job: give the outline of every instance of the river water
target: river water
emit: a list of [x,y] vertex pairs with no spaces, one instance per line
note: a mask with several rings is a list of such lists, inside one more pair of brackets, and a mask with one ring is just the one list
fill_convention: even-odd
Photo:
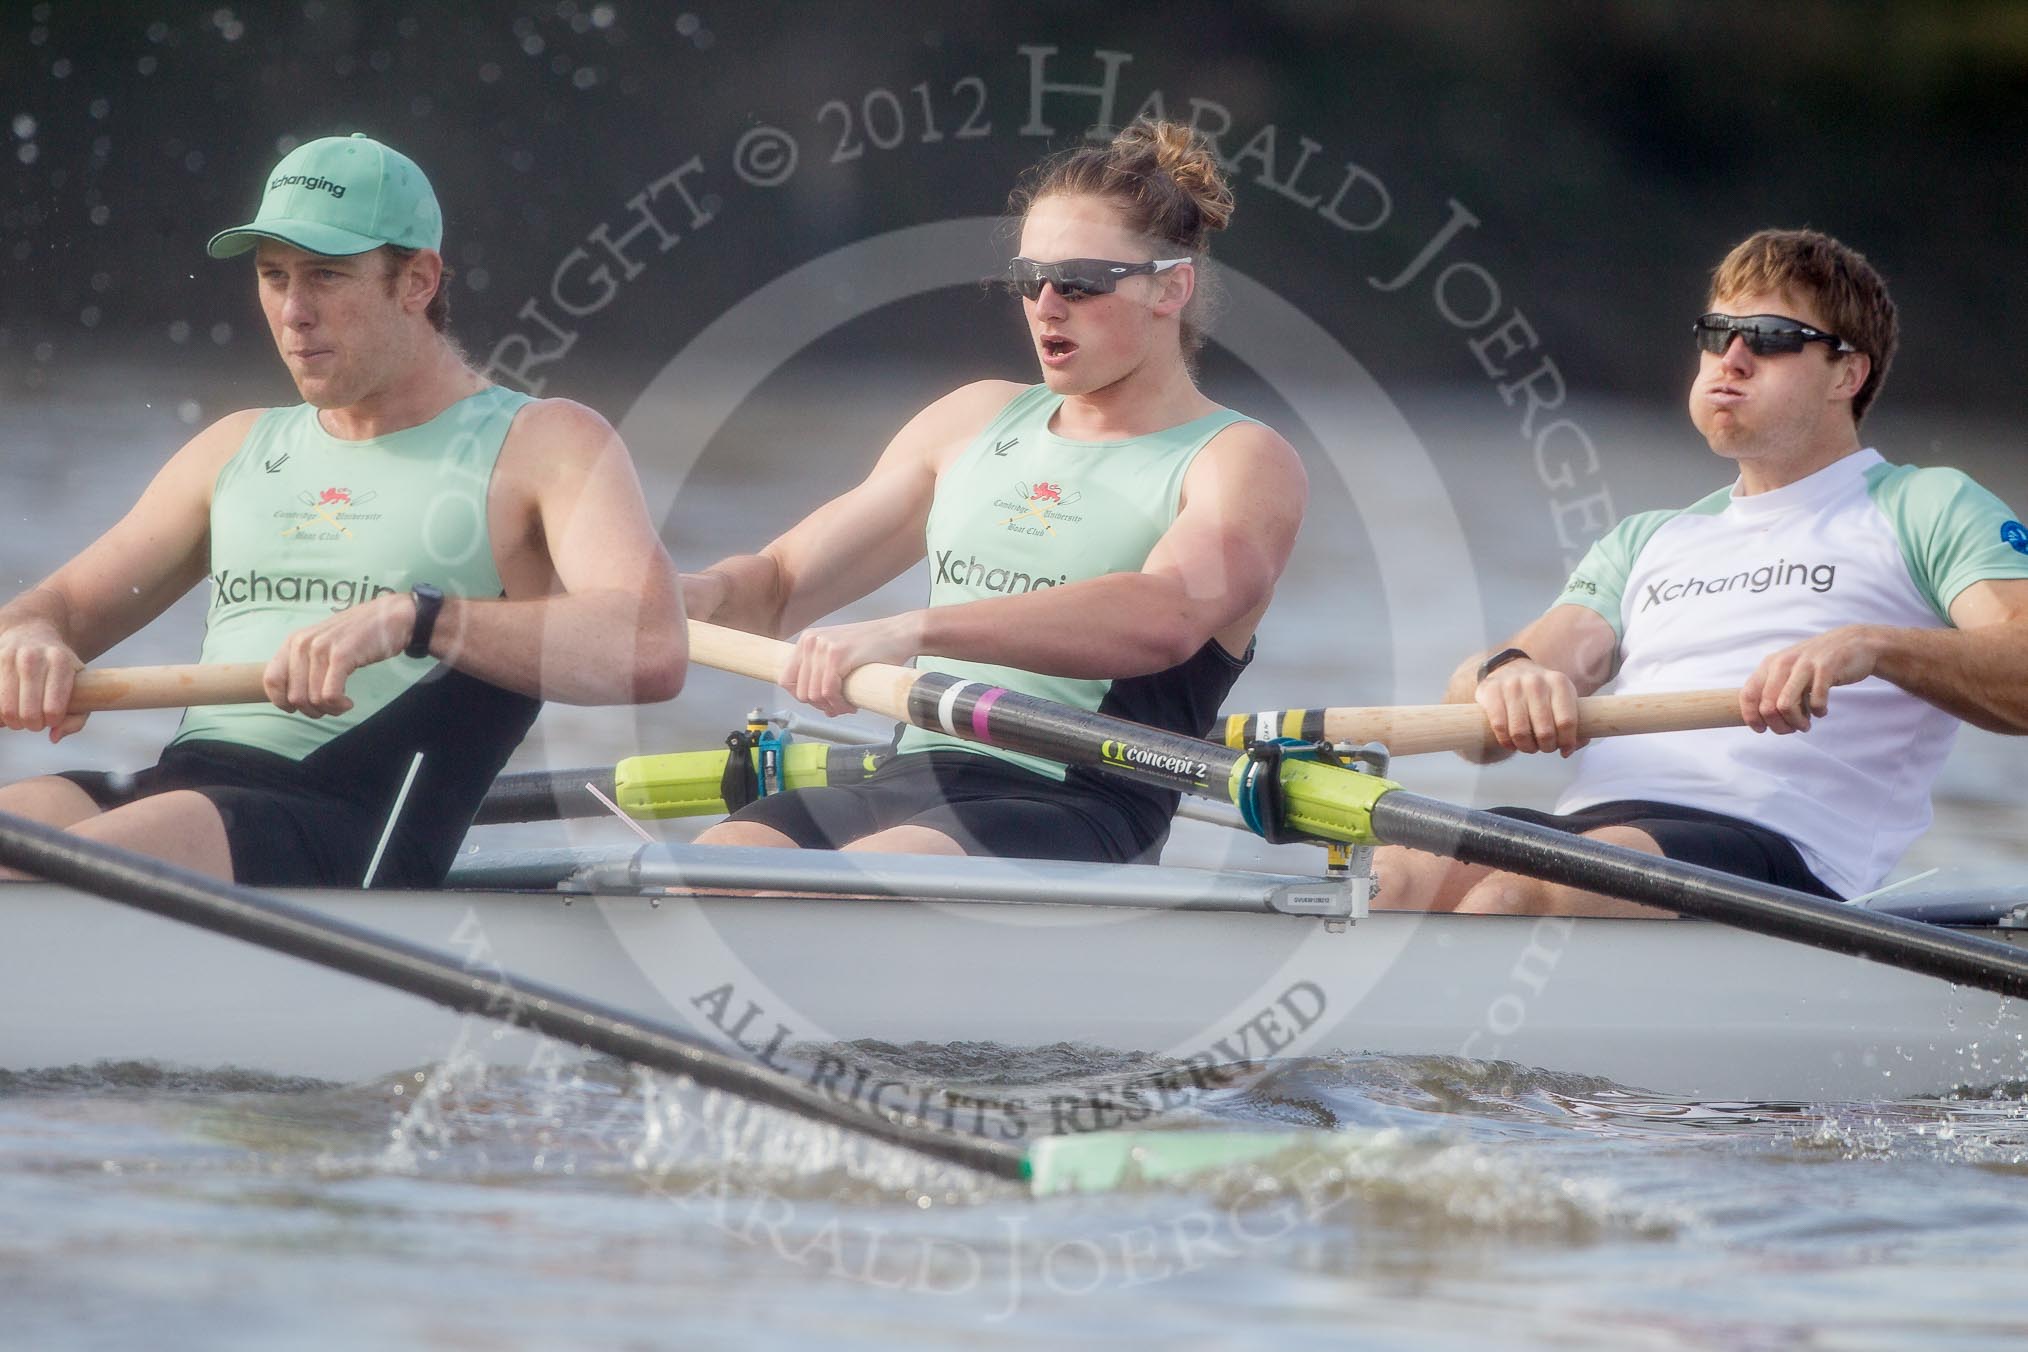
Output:
[[[1697,1103],[1583,1074],[1446,1058],[1360,1056],[1347,1052],[1256,1065],[1170,1126],[1290,1124],[1326,1128],[1279,1157],[1200,1183],[1049,1202],[597,1062],[513,1074],[450,1060],[349,1086],[263,1079],[212,1067],[5,1067],[0,1075],[0,1346],[205,1348],[904,1347],[1069,1345],[1704,1348],[2019,1347],[2028,1330],[2018,1262],[2028,1250],[2028,1084],[1985,1085],[1964,1099],[1866,1103]],[[1292,432],[1313,474],[1311,523],[1236,701],[1244,707],[1427,700],[1460,654],[1517,626],[1553,593],[1566,564],[1556,531],[1588,484],[1554,485],[1486,390],[1406,392],[1358,438],[1316,431],[1303,393],[1286,396],[1214,363],[1206,377],[1223,397]],[[684,461],[684,410],[626,391],[598,401],[627,431],[675,550],[687,566],[754,543],[862,470],[874,448],[935,386],[794,365],[778,373]],[[66,371],[0,405],[0,591],[27,585],[127,509],[170,446],[231,405],[285,397],[257,372],[231,384],[149,364]],[[2018,742],[1967,733],[1937,789],[1938,822],[1898,874],[1944,870],[1925,885],[2017,877],[2025,855]],[[701,672],[678,702],[652,711],[549,709],[519,765],[597,764],[634,750],[711,746],[764,692]],[[1690,500],[1723,477],[1674,407],[1592,403],[1582,411],[1616,512]],[[1142,1058],[1087,1048],[861,1048],[919,1078],[1030,1101],[1154,1069]],[[2021,508],[2028,486],[2006,429],[1881,412],[1875,432],[1888,457],[1963,464]],[[152,758],[174,715],[103,716],[60,749],[17,733],[0,742],[6,778],[64,765],[135,766]],[[1555,764],[1402,763],[1395,774],[1420,792],[1479,801],[1539,801],[1554,790]],[[1315,856],[1186,825],[1171,858],[1305,867]],[[192,661],[202,598],[191,598],[108,662]],[[478,845],[625,839],[616,823],[486,829]],[[865,607],[908,604],[922,583],[911,577]]]

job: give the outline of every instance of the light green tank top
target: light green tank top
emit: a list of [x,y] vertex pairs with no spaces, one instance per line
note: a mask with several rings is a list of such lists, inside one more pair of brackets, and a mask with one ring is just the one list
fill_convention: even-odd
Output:
[[[1122,441],[1082,442],[1058,437],[1049,426],[1064,398],[1037,384],[1017,394],[941,476],[926,527],[932,607],[1021,593],[1115,573],[1140,571],[1153,547],[1176,519],[1187,469],[1212,437],[1246,416],[1223,409],[1161,431]],[[938,658],[929,663],[937,669],[1094,712],[1104,705],[1115,682],[1046,675],[1013,667]],[[899,740],[900,752],[955,748],[999,757],[1061,781],[1063,766],[909,726]]]
[[[503,594],[488,529],[487,502],[492,473],[512,419],[530,396],[491,386],[451,406],[427,423],[371,439],[351,442],[326,434],[309,404],[265,411],[216,481],[209,526],[213,593],[202,651],[204,663],[266,662],[289,634],[355,604],[427,581],[454,596],[488,598]],[[174,741],[217,740],[264,749],[298,761],[369,719],[437,666],[435,660],[397,656],[354,672],[345,687],[355,706],[346,714],[313,719],[264,704],[194,708],[186,716]]]

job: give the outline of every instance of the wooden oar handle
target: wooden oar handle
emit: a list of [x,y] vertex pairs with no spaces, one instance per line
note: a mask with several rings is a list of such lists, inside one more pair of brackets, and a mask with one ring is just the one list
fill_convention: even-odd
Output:
[[[1475,704],[1324,709],[1324,737],[1332,742],[1383,742],[1395,756],[1444,751],[1486,750],[1495,748],[1484,712]],[[1737,690],[1715,689],[1630,696],[1595,696],[1578,700],[1579,733],[1585,738],[1742,726]]]
[[[1313,711],[1305,726],[1314,726],[1316,714],[1321,713],[1323,738],[1336,742],[1383,741],[1394,755],[1494,748],[1485,716],[1475,704],[1341,708]],[[1596,696],[1578,700],[1580,733],[1587,738],[1741,725],[1737,691],[1720,689],[1635,696]],[[775,639],[694,620],[689,623],[691,658],[701,665],[778,684],[792,646]],[[850,673],[845,683],[846,697],[863,709],[907,722],[907,694],[919,674],[910,668],[870,663]]]
[[[778,684],[794,648],[784,641],[691,619],[687,624],[691,659],[701,665]],[[909,668],[871,662],[849,673],[844,684],[845,697],[859,708],[901,721],[907,721],[907,696],[919,673]]]
[[72,713],[184,707],[262,702],[266,699],[261,682],[263,666],[258,663],[179,665],[84,670],[76,679],[70,704]]

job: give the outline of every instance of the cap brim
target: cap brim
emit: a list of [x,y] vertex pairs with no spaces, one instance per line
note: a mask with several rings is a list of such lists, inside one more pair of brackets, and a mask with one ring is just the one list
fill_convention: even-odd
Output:
[[232,257],[255,248],[262,239],[272,239],[324,256],[338,257],[362,254],[381,247],[385,241],[317,222],[279,219],[258,222],[221,232],[209,241],[206,251],[215,258]]

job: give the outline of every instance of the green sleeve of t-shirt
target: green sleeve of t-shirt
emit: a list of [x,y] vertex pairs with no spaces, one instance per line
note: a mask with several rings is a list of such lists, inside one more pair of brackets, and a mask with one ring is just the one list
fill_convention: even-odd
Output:
[[1623,637],[1622,616],[1624,592],[1636,559],[1655,533],[1681,513],[1677,508],[1638,513],[1623,519],[1592,545],[1556,599],[1555,604],[1575,604],[1595,611],[1610,624],[1617,639]]
[[2001,500],[1961,471],[1949,468],[1882,464],[1867,471],[1869,495],[1891,525],[1912,578],[1941,621],[1949,622],[1949,606],[1966,587],[1983,580],[2028,578],[2028,531]]

